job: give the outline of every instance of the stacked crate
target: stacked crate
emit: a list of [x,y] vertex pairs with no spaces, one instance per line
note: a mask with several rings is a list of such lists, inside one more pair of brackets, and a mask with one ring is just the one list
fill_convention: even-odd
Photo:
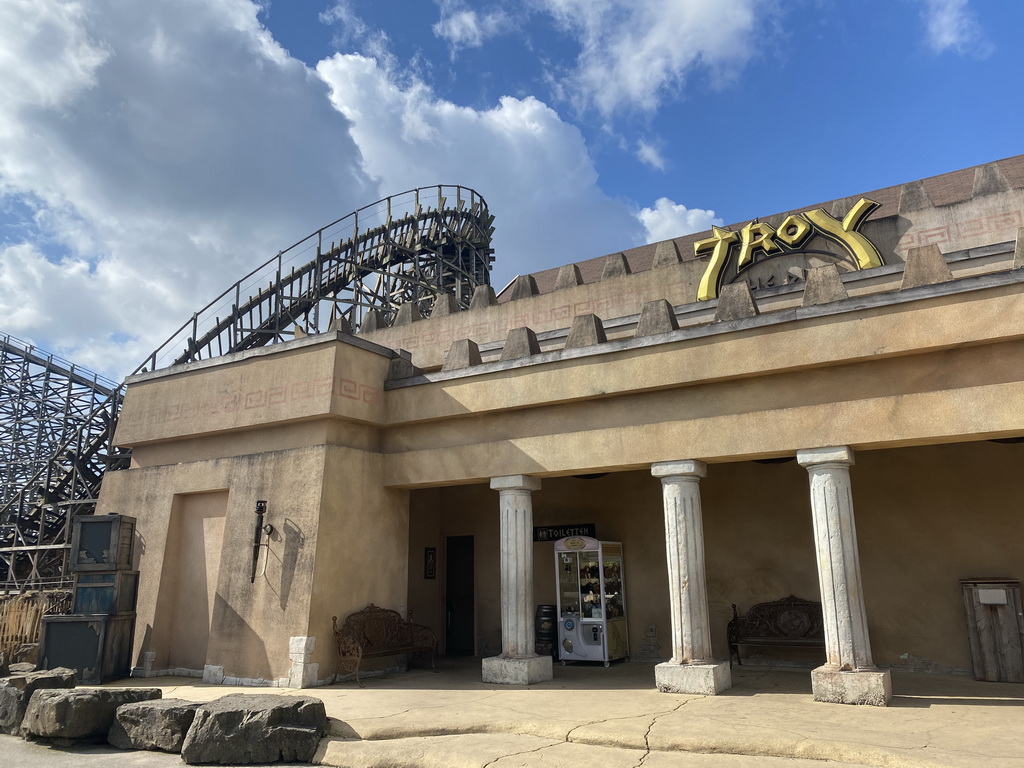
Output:
[[136,518],[124,515],[75,517],[72,537],[70,569],[74,576],[72,614],[44,616],[40,645],[40,668],[68,667],[76,670],[79,682],[96,683],[127,676],[130,669],[138,579],[138,571],[133,570]]

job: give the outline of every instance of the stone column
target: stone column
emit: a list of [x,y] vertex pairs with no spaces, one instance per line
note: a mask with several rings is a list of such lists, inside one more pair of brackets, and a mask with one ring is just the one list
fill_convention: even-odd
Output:
[[552,679],[552,660],[550,656],[538,656],[535,651],[534,626],[533,567],[533,531],[532,492],[540,489],[541,483],[539,479],[527,476],[516,475],[492,478],[491,488],[499,491],[500,519],[500,561],[501,583],[502,652],[500,656],[485,658],[482,663],[482,680],[489,683],[527,685]]
[[672,629],[673,654],[671,661],[656,665],[655,674],[658,689],[665,692],[713,695],[731,687],[731,675],[728,663],[715,662],[712,655],[707,600],[703,532],[699,482],[707,473],[706,465],[699,460],[653,463],[651,472],[662,480]]
[[812,671],[812,688],[815,701],[885,706],[891,698],[890,672],[877,670],[872,661],[861,577],[849,468],[854,462],[853,449],[839,446],[798,451],[797,460],[809,472],[811,504],[819,580],[821,592],[827,657],[825,665]]

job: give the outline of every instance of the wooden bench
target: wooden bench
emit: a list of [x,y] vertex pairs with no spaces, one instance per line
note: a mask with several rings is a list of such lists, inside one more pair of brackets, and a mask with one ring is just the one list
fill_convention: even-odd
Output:
[[806,647],[825,648],[821,603],[804,600],[792,595],[775,601],[756,604],[743,616],[738,616],[736,604],[732,605],[734,616],[727,626],[727,637],[731,663],[734,655],[738,665],[742,664],[738,649],[739,645],[749,645],[802,648]]
[[429,653],[431,666],[434,672],[438,671],[433,663],[436,646],[436,639],[433,632],[427,627],[405,621],[398,612],[371,605],[348,616],[339,628],[337,616],[331,617],[338,654],[337,668],[332,683],[336,681],[343,665],[348,667],[346,674],[354,672],[359,687],[364,687],[359,677],[361,659],[402,655],[414,656]]

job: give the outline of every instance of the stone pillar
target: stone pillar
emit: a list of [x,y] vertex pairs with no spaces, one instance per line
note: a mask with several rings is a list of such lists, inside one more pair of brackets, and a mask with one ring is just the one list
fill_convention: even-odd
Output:
[[538,656],[534,649],[533,535],[532,492],[540,489],[541,483],[539,479],[527,476],[516,475],[492,478],[491,488],[499,491],[500,519],[500,560],[501,582],[502,652],[500,656],[485,658],[482,663],[482,678],[485,683],[527,685],[552,679],[552,660],[550,656]]
[[316,636],[292,636],[289,642],[290,667],[287,686],[291,688],[307,688],[316,686],[318,681],[318,664],[310,661],[315,648]]
[[658,689],[664,692],[713,695],[731,687],[731,675],[728,663],[715,662],[712,655],[707,600],[703,532],[699,482],[707,473],[706,465],[699,460],[653,463],[651,473],[662,480],[672,631],[673,654],[671,661],[656,665],[655,676]]
[[872,661],[861,577],[849,468],[855,462],[851,448],[840,446],[798,451],[797,460],[809,472],[811,504],[819,580],[821,592],[827,657],[825,665],[812,671],[812,688],[815,701],[885,706],[891,698],[890,672],[877,670]]

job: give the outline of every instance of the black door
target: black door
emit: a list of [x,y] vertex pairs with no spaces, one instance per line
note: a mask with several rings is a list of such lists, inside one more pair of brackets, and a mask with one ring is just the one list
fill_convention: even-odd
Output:
[[447,538],[446,555],[446,655],[474,656],[474,536],[451,536]]

